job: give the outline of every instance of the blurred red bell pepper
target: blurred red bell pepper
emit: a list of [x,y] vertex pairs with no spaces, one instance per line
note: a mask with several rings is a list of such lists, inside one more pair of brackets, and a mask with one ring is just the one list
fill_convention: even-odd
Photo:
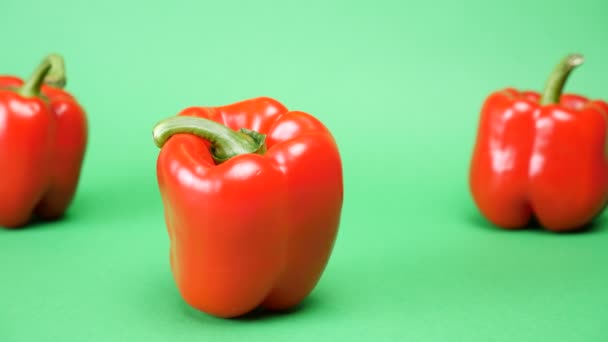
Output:
[[571,231],[583,228],[602,212],[608,200],[608,172],[607,141],[608,103],[598,100],[591,101],[580,95],[562,95],[562,90],[570,72],[583,62],[583,57],[577,54],[568,56],[559,63],[551,75],[542,95],[529,91],[520,92],[510,88],[494,93],[488,97],[481,111],[481,118],[470,170],[470,188],[475,202],[484,216],[497,226],[509,229],[522,228],[534,217],[542,227],[552,231]]
[[158,182],[164,205],[166,222],[171,242],[171,266],[178,288],[186,302],[197,309],[221,317],[239,316],[259,307],[276,310],[292,308],[302,301],[316,285],[329,259],[337,233],[343,198],[342,166],[337,147],[331,134],[323,124],[309,114],[287,110],[281,103],[269,98],[256,98],[220,107],[193,107],[159,123],[154,129],[154,139],[161,149],[157,164]]
[[62,89],[65,84],[65,70],[62,56],[52,54],[45,58],[30,78],[25,82],[14,76],[0,76],[0,163],[4,166],[0,179],[0,226],[12,228],[26,225],[33,216],[43,219],[55,219],[61,217],[71,202],[76,190],[87,141],[87,125],[84,111],[73,97]]

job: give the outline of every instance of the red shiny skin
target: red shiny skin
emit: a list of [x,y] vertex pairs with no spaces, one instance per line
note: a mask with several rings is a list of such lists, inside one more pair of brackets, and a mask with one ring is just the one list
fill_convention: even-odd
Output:
[[0,76],[0,161],[7,166],[3,168],[4,175],[0,179],[0,226],[11,228],[25,226],[34,215],[44,219],[56,219],[64,214],[71,202],[76,191],[87,142],[87,123],[84,110],[70,94],[61,89],[42,85],[42,98],[25,98],[15,93],[14,89],[24,84],[21,79],[11,76]]
[[602,101],[591,101],[582,96],[569,94],[562,95],[559,104],[540,106],[540,94],[533,92],[520,92],[511,88],[489,95],[483,106],[470,171],[470,189],[476,204],[484,216],[495,225],[508,229],[524,228],[534,216],[545,229],[560,232],[581,229],[603,210],[608,200],[608,170],[607,145],[608,105]]
[[219,317],[233,317],[242,315],[260,306],[272,310],[290,309],[300,303],[315,287],[329,259],[337,233],[343,198],[342,167],[336,143],[330,133],[321,122],[306,113],[287,110],[281,103],[269,98],[256,98],[220,107],[194,107],[186,109],[179,114],[207,118],[226,125],[235,130],[243,127],[266,134],[267,151],[264,155],[250,154],[239,155],[219,165],[214,164],[206,141],[193,135],[181,134],[172,136],[161,150],[157,165],[158,181],[164,205],[166,222],[171,242],[171,266],[178,288],[185,301],[197,309]]

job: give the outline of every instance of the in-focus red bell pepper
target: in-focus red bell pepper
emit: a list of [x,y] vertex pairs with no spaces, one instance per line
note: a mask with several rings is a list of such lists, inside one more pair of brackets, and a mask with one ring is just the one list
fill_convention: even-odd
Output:
[[161,149],[157,163],[157,173],[171,245],[170,257],[173,275],[182,297],[194,308],[219,317],[233,317],[243,315],[258,307],[274,310],[290,309],[300,303],[315,287],[329,259],[338,229],[343,198],[342,165],[335,140],[325,126],[311,115],[296,111],[289,111],[277,101],[262,97],[219,107],[193,107],[161,122],[154,129],[154,139]]
[[495,225],[508,229],[525,228],[533,217],[545,229],[558,232],[578,230],[587,226],[605,207],[608,197],[608,164],[607,147],[608,103],[598,100],[591,101],[581,95],[561,94],[567,78],[572,70],[583,62],[583,56],[574,54],[568,56],[558,64],[549,79],[542,95],[531,91],[520,92],[510,88],[489,95],[482,108],[479,129],[470,168],[470,187],[475,203],[485,217]]
[[63,60],[61,56],[53,54],[45,58],[30,78],[25,82],[14,76],[0,76],[0,163],[4,166],[0,179],[0,226],[11,228],[27,225],[33,216],[47,220],[59,218],[63,215],[71,202],[76,191],[87,141],[87,126],[85,112],[73,97],[63,89],[66,80]]

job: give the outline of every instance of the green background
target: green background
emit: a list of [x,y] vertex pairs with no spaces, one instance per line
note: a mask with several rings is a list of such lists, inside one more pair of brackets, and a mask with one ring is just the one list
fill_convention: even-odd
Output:
[[[486,223],[474,206],[467,189],[467,171],[481,103],[490,92],[508,86],[540,90],[553,66],[568,52],[582,52],[588,60],[570,79],[566,89],[597,98],[608,98],[607,1],[582,1],[322,1],[68,1],[0,0],[0,29],[2,41],[0,73],[27,76],[43,56],[54,50],[66,56],[69,88],[89,112],[90,140],[79,190],[65,220],[16,231],[0,231],[0,341],[200,341],[211,340],[478,341],[605,341],[608,310],[608,220],[601,219],[595,229],[581,234],[557,235],[535,230],[504,232]],[[332,258],[317,288],[299,310],[287,315],[255,315],[236,320],[221,320],[194,311],[181,302],[168,265],[168,242],[155,173],[157,152],[150,135],[155,122],[191,105],[219,105],[261,95],[275,97],[291,108],[306,111],[320,118],[334,133],[343,157],[345,197],[341,227]]]

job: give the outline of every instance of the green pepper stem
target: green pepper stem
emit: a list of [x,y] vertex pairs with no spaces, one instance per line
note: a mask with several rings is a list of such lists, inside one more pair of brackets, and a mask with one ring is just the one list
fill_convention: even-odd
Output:
[[57,54],[51,54],[46,57],[51,63],[51,70],[47,74],[44,80],[44,83],[57,88],[65,88],[67,81],[66,72],[64,59],[61,55]]
[[550,75],[543,92],[540,102],[541,105],[555,104],[559,103],[562,92],[567,79],[572,70],[584,62],[584,57],[580,54],[570,54],[560,61],[560,62],[554,69]]
[[63,88],[66,83],[65,65],[62,56],[55,54],[50,54],[44,59],[34,71],[29,79],[23,84],[19,90],[20,94],[25,97],[35,97],[40,96],[40,90],[43,82],[44,82],[52,86]]
[[242,128],[237,132],[221,124],[210,120],[197,117],[187,116],[175,116],[163,120],[156,124],[153,130],[153,136],[155,143],[159,148],[163,147],[170,137],[176,134],[193,134],[202,138],[210,142],[212,155],[214,159],[218,164],[238,155],[254,153],[259,154],[263,154],[266,150],[265,142],[266,135],[257,132]]

